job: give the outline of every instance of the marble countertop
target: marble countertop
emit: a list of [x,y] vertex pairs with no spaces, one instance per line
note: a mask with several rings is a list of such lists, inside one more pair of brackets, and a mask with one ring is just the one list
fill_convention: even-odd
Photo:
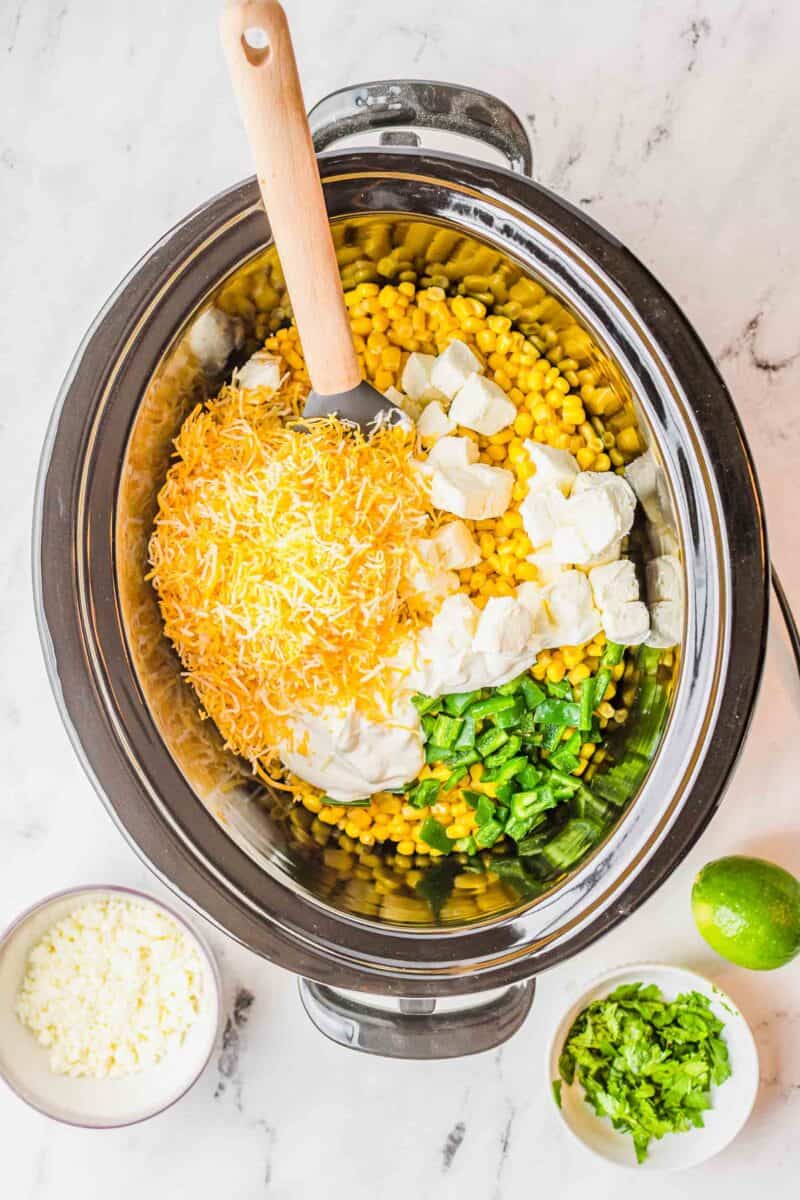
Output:
[[[800,687],[778,619],[771,629],[765,680],[748,743],[721,811],[689,858],[646,906],[600,943],[542,978],[533,1013],[512,1044],[479,1058],[432,1064],[396,1063],[359,1056],[326,1043],[306,1022],[292,978],[210,930],[225,975],[228,1033],[209,1070],[183,1102],[155,1122],[102,1135],[51,1125],[0,1088],[1,1191],[10,1200],[134,1199],[140,1196],[327,1198],[521,1200],[537,1191],[564,1197],[638,1197],[642,1182],[585,1157],[560,1131],[542,1082],[545,1040],[571,992],[604,967],[653,956],[706,971],[739,1002],[755,1029],[763,1077],[755,1114],[737,1141],[720,1158],[683,1176],[647,1179],[650,1200],[673,1197],[795,1196],[800,1159],[800,961],[776,974],[747,974],[712,956],[693,929],[688,902],[692,874],[704,861],[725,852],[761,853],[800,873],[797,770],[800,765]],[[362,79],[406,75],[457,80],[496,92],[516,108],[532,134],[538,177],[611,229],[645,261],[685,308],[718,362],[736,399],[760,469],[774,556],[796,606],[800,606],[796,513],[785,483],[800,458],[800,334],[797,317],[800,258],[799,7],[790,0],[759,4],[726,0],[619,0],[614,5],[462,1],[451,11],[417,0],[395,5],[288,3],[309,104],[330,90]],[[162,891],[106,817],[67,742],[44,672],[34,622],[29,571],[31,505],[39,450],[60,380],[85,329],[118,280],[157,237],[194,206],[251,171],[216,42],[217,0],[101,6],[94,0],[8,0],[0,9],[0,209],[5,227],[3,317],[0,323],[0,505],[6,514],[0,557],[4,585],[0,613],[0,925],[52,888],[101,879]]]

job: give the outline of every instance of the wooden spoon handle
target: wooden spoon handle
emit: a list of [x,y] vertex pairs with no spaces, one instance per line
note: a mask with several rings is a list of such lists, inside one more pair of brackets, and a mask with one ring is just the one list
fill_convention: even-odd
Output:
[[220,21],[222,43],[255,164],[259,186],[280,258],[313,389],[323,396],[349,391],[360,383],[361,375],[354,348],[314,150],[286,16],[278,0],[228,0]]

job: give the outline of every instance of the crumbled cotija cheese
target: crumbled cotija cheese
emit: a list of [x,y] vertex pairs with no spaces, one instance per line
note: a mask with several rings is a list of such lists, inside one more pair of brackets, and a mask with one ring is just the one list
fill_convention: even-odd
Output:
[[55,1073],[99,1078],[118,1077],[137,1072],[157,1063],[174,1047],[180,1045],[198,1015],[202,991],[202,966],[198,952],[185,932],[171,917],[152,906],[133,900],[111,898],[85,903],[49,929],[30,952],[15,1008],[20,1020],[32,1030],[40,1044],[50,1048],[50,1067]]

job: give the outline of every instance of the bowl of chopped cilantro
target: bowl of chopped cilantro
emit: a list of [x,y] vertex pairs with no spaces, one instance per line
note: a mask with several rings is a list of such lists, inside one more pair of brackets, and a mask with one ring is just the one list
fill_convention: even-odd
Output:
[[721,1151],[743,1127],[752,1109],[758,1087],[759,1071],[757,1052],[750,1027],[731,999],[705,978],[681,967],[653,964],[636,964],[604,973],[578,998],[557,1029],[548,1049],[547,1071],[557,1109],[568,1130],[589,1150],[619,1166],[660,1171],[680,1170],[700,1163]]

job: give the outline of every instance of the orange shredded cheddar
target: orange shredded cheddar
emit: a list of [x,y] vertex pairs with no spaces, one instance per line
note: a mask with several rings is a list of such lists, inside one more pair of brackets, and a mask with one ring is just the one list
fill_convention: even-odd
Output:
[[292,742],[291,718],[299,713],[353,704],[376,719],[391,701],[393,672],[387,663],[419,619],[402,600],[399,587],[416,539],[429,529],[432,515],[427,488],[415,464],[413,436],[396,428],[381,428],[368,440],[335,418],[317,419],[300,428],[281,419],[298,408],[295,397],[228,387],[214,400],[195,409],[183,425],[175,442],[177,457],[162,488],[149,553],[166,633],[177,649],[206,714],[214,720],[229,747],[255,764],[277,765],[277,746]]

